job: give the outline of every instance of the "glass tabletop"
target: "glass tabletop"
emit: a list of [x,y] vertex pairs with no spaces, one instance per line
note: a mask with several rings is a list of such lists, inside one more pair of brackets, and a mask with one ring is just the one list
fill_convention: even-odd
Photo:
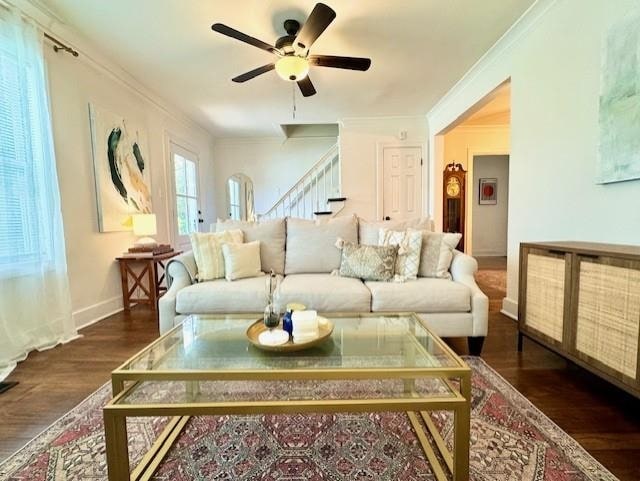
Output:
[[138,405],[219,403],[265,402],[321,400],[321,401],[382,399],[439,399],[456,395],[456,387],[440,378],[416,378],[407,383],[405,379],[329,380],[262,381],[142,381],[126,391],[124,396],[118,400],[118,404]]
[[114,374],[140,373],[219,372],[244,370],[259,371],[287,370],[380,369],[402,369],[439,370],[467,366],[440,339],[429,331],[415,314],[373,314],[326,315],[335,324],[332,336],[318,346],[306,350],[290,353],[268,352],[255,347],[247,340],[246,330],[259,319],[259,315],[193,315],[121,366]]

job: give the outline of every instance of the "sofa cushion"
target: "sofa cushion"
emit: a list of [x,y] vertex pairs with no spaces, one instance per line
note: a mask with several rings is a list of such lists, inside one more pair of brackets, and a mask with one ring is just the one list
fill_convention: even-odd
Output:
[[389,281],[393,279],[398,251],[398,246],[380,246],[362,245],[345,241],[343,245],[341,262],[339,272],[340,276],[349,277],[367,280],[384,281]]
[[382,228],[379,231],[379,245],[384,246],[399,246],[398,254],[395,265],[395,276],[397,281],[403,282],[409,280],[416,279],[417,277],[420,259],[422,240],[422,231],[410,229],[403,231],[395,231]]
[[371,293],[359,279],[349,278],[326,274],[294,274],[285,277],[279,287],[276,297],[276,303],[281,309],[289,303],[298,302],[304,304],[307,309],[314,309],[320,312],[370,312]]
[[468,287],[463,284],[446,279],[420,278],[402,283],[391,283],[368,281],[364,284],[372,293],[372,312],[410,311],[420,313],[459,312],[469,312],[471,308],[471,293]]
[[225,278],[229,281],[234,281],[239,279],[256,277],[261,275],[260,244],[260,240],[242,244],[227,243],[222,246],[225,268]]
[[462,235],[458,233],[436,233],[422,230],[422,245],[418,275],[421,277],[431,277],[451,279],[449,271],[453,257],[453,253],[460,240]]
[[285,265],[285,246],[286,232],[284,219],[275,219],[261,222],[233,221],[234,220],[218,221],[215,225],[215,232],[221,232],[234,229],[240,229],[244,235],[244,242],[260,241],[260,246],[261,268],[264,273],[270,273],[272,269],[276,274],[283,274]]
[[345,241],[357,243],[357,221],[355,216],[346,216],[333,218],[325,221],[317,221],[292,218],[287,219],[286,259],[285,268],[285,274],[318,273],[329,273],[340,268],[341,252],[336,245],[337,238],[341,238]]
[[225,243],[243,243],[243,234],[241,230],[236,229],[218,233],[206,233],[194,232],[189,235],[193,253],[197,268],[197,278],[202,281],[217,279],[225,277],[225,264],[221,246]]
[[429,217],[404,220],[400,220],[378,221],[370,222],[362,218],[358,218],[359,243],[369,245],[378,245],[379,235],[379,230],[383,228],[391,230],[402,231],[411,228],[419,230],[433,230],[432,222]]
[[262,276],[237,280],[232,282],[222,279],[198,283],[186,287],[178,291],[176,298],[176,311],[180,314],[232,313],[240,312],[262,313],[265,307],[268,276]]

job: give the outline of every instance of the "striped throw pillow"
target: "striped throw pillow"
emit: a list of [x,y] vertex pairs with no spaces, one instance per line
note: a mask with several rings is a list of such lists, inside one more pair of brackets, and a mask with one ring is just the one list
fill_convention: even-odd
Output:
[[197,277],[198,281],[203,281],[222,278],[225,278],[225,266],[222,245],[226,243],[243,243],[243,232],[239,229],[217,233],[202,233],[196,232],[190,234],[190,239],[193,252],[198,271]]

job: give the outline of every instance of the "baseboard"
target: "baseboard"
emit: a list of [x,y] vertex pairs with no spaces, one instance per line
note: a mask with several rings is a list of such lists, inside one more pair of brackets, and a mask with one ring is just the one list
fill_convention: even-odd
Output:
[[507,253],[503,251],[487,250],[479,250],[474,248],[472,254],[472,256],[477,257],[506,257]]
[[518,304],[515,300],[504,297],[502,303],[502,308],[500,312],[510,318],[517,321],[518,319]]
[[122,300],[122,296],[116,296],[111,298],[75,311],[73,313],[73,318],[77,329],[81,329],[86,327],[107,317],[123,310]]

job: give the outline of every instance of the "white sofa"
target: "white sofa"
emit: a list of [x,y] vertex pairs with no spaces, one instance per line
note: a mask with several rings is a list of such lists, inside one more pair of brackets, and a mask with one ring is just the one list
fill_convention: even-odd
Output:
[[[293,220],[277,220],[268,226],[243,228],[246,241],[261,240],[262,267],[265,272],[273,269],[280,279],[276,299],[281,308],[289,302],[300,302],[323,313],[342,312],[415,312],[441,337],[469,337],[469,351],[479,355],[488,326],[488,298],[478,287],[473,276],[478,269],[476,259],[455,250],[450,269],[451,279],[435,278],[421,278],[404,282],[372,282],[332,275],[331,271],[339,264],[340,252],[334,245],[337,236],[356,241],[371,238],[371,229],[377,229],[382,223],[363,226],[365,221],[333,220],[319,225],[311,221]],[[192,252],[186,252],[170,262],[166,268],[171,282],[169,290],[159,300],[160,334],[164,333],[191,314],[236,313],[258,313],[264,310],[266,276],[238,280],[231,282],[221,279],[196,283],[197,266]],[[243,224],[226,224],[217,230],[237,227]]]

